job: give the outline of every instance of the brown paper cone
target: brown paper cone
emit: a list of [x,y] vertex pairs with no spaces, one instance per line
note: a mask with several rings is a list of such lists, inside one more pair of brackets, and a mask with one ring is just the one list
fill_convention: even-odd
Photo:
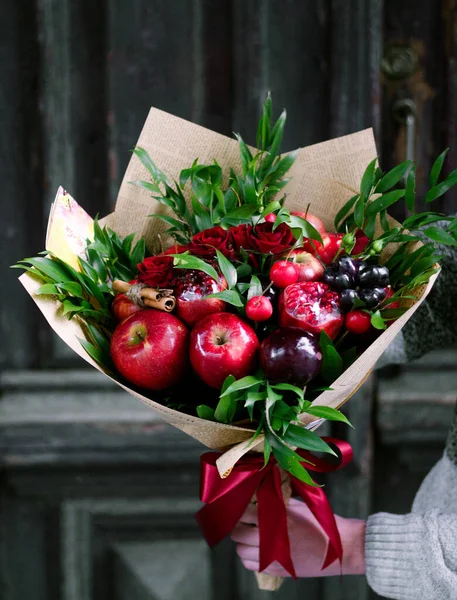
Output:
[[[333,218],[342,205],[358,191],[364,170],[377,153],[372,131],[366,130],[305,148],[299,149],[296,161],[290,171],[291,180],[284,189],[287,195],[287,208],[304,211],[309,207],[310,212],[321,218],[329,232],[333,229]],[[200,164],[210,164],[215,159],[222,167],[227,180],[230,167],[240,171],[239,147],[236,141],[153,108],[150,112],[142,131],[137,145],[147,150],[156,164],[172,179],[179,180],[179,172],[191,164],[198,156]],[[166,407],[154,401],[152,394],[144,395],[126,385],[115,374],[106,372],[85,352],[78,339],[85,337],[84,326],[76,317],[70,321],[62,314],[62,305],[54,297],[35,294],[41,283],[27,272],[19,279],[53,329],[62,340],[87,362],[110,378],[131,395],[154,409],[169,423],[193,437],[209,448],[225,451],[251,438],[254,431],[247,426],[227,425],[200,419]],[[151,213],[165,213],[167,209],[152,198],[145,189],[131,185],[131,181],[149,179],[148,173],[134,154],[128,166],[119,193],[115,210],[102,221],[123,237],[133,232],[144,237],[149,250],[160,250],[159,237],[166,243],[170,242],[164,233],[166,226],[161,220],[148,218]],[[437,276],[435,274],[428,283],[413,292],[418,301],[385,331],[332,385],[332,389],[324,392],[315,400],[313,404],[339,408],[352,396],[373,368],[376,362],[421,304],[431,289]],[[278,580],[260,573],[258,581],[262,589],[278,589]],[[316,419],[305,413],[301,420],[306,426]],[[224,466],[229,470],[236,453],[232,453]]]

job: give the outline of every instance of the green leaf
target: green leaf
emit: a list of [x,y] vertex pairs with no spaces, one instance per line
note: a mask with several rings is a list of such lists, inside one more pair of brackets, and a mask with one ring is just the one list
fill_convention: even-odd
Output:
[[298,150],[289,153],[285,156],[278,162],[274,164],[266,175],[266,178],[269,184],[270,185],[278,183],[285,175],[289,170],[294,163],[296,159],[298,154]]
[[241,295],[237,291],[233,290],[226,290],[219,292],[215,293],[205,296],[205,298],[217,298],[223,300],[228,303],[232,305],[240,308],[244,306],[243,300]]
[[379,330],[387,329],[386,328],[386,323],[385,323],[380,311],[378,310],[372,314],[371,319],[371,323],[373,327]]
[[100,365],[106,369],[109,369],[109,366],[105,364],[106,357],[102,350],[90,342],[85,339],[78,337],[78,340],[90,357],[94,360]]
[[[322,244],[323,242],[322,238],[320,234],[314,227],[310,222],[298,216],[294,215],[290,215],[289,223],[291,228],[299,228],[302,230],[303,236],[309,238],[318,242]],[[275,229],[275,227],[272,228]]]
[[65,283],[59,284],[59,287],[73,296],[78,297],[76,298],[84,299],[85,297],[82,288],[80,284],[76,282],[63,282]]
[[327,406],[312,405],[305,410],[306,413],[314,416],[326,419],[326,420],[343,422],[347,424],[352,427],[352,425],[344,414],[337,410]]
[[258,277],[254,275],[251,276],[247,298],[249,300],[253,297],[262,295],[263,289],[262,290],[262,285]]
[[450,189],[457,184],[457,169],[449,174],[443,182],[435,186],[427,192],[425,199],[425,203],[429,203],[440,197],[446,193]]
[[355,206],[354,211],[354,220],[356,225],[361,229],[363,228],[365,217],[365,203],[362,196],[360,196]]
[[407,207],[410,212],[413,212],[415,208],[416,183],[416,165],[413,164],[410,169],[408,173],[406,178],[405,189],[405,202]]
[[249,149],[239,134],[235,134],[235,136],[238,141],[240,149],[240,154],[243,174],[245,177],[248,170],[253,157]]
[[337,229],[340,223],[349,213],[357,201],[360,195],[355,195],[347,201],[337,213],[334,221],[335,229]]
[[153,194],[161,194],[161,191],[157,184],[150,182],[149,182],[142,180],[133,180],[128,182],[130,184],[144,189],[149,192]]
[[401,180],[404,176],[412,164],[412,160],[408,160],[401,163],[385,174],[377,185],[375,189],[375,193],[383,193],[389,190]]
[[449,233],[442,229],[438,227],[428,227],[423,233],[430,239],[439,243],[446,245],[456,246],[457,242],[455,238]]
[[320,343],[323,356],[321,371],[322,378],[327,382],[331,383],[337,379],[343,372],[343,361],[341,356],[335,347],[332,340],[330,338],[323,330],[320,336]]
[[252,267],[248,264],[246,263],[242,263],[236,267],[238,278],[239,279],[245,278],[246,277],[250,275],[252,271]]
[[86,322],[88,328],[91,336],[96,345],[101,349],[105,356],[110,357],[110,342],[102,332],[94,325],[92,323]]
[[375,169],[377,161],[377,157],[370,162],[365,171],[363,175],[361,180],[360,191],[360,198],[363,203],[369,198],[371,190],[373,186],[375,178]]
[[56,285],[52,284],[44,284],[36,291],[36,295],[55,295],[60,294],[60,292]]
[[449,148],[446,148],[438,157],[435,161],[432,167],[429,180],[430,186],[432,188],[437,184],[446,156],[448,152]]
[[394,191],[388,192],[375,200],[368,206],[367,211],[367,216],[369,217],[378,213],[392,205],[405,196],[405,190],[392,190]]
[[[285,445],[281,444],[275,444],[272,449],[275,458],[280,466],[285,470],[290,473],[298,479],[311,486],[316,487],[316,484],[301,463],[303,460],[298,455]],[[273,436],[267,438],[271,445]]]
[[377,215],[375,214],[368,218],[367,222],[364,229],[364,232],[369,239],[373,240],[375,233]]
[[145,257],[146,248],[145,245],[145,240],[141,237],[136,244],[130,256],[130,260],[132,267],[135,267],[143,261]]
[[380,212],[380,220],[381,226],[384,232],[386,233],[390,232],[390,225],[387,218],[387,212],[388,211],[384,210]]
[[219,281],[219,277],[215,269],[209,264],[199,258],[186,253],[181,254],[171,254],[168,256],[172,256],[174,260],[174,266],[176,267],[188,269],[194,269],[199,270],[204,272],[214,279],[215,281]]
[[268,439],[265,436],[263,444],[264,454],[264,466],[266,466],[270,460],[271,454],[272,449]]
[[50,278],[57,283],[67,282],[72,280],[72,279],[67,269],[61,264],[54,259],[43,257],[35,257],[31,258],[27,258],[20,262],[28,263]]
[[237,406],[236,400],[233,396],[233,394],[228,394],[220,397],[219,401],[216,407],[214,414],[215,419],[220,422],[225,423],[231,423],[235,415]]
[[268,172],[272,165],[279,152],[282,141],[283,135],[284,126],[286,121],[286,112],[287,111],[283,110],[274,127],[271,133],[271,143],[268,151],[264,158],[262,166],[263,173]]
[[163,183],[169,185],[169,182],[166,176],[154,163],[146,150],[140,147],[136,147],[133,152],[140,160],[143,165],[151,175],[153,181]]
[[251,218],[258,210],[257,204],[246,204],[236,208],[228,213],[223,217],[221,221],[225,224],[231,226],[236,226],[243,223],[251,223]]
[[236,285],[238,276],[236,268],[232,264],[220,251],[216,249],[217,258],[220,269],[227,282],[229,289],[232,289]]
[[242,378],[236,381],[227,388],[221,395],[227,395],[241,390],[250,388],[261,383],[263,380],[251,375]]
[[425,257],[418,261],[412,266],[410,274],[415,277],[426,271],[435,265],[442,257],[437,256],[433,255],[428,257]]
[[296,446],[300,448],[314,452],[323,452],[335,455],[335,453],[327,443],[323,441],[321,437],[315,433],[300,426],[291,424],[287,430],[283,437],[283,441],[292,446]]
[[285,383],[281,383],[272,385],[270,386],[274,389],[275,389],[283,391],[289,391],[293,392],[299,396],[301,398],[305,397],[304,396],[304,390],[300,388],[291,384]]
[[197,415],[198,417],[206,420],[215,421],[215,410],[212,408],[206,405],[198,405],[196,408]]

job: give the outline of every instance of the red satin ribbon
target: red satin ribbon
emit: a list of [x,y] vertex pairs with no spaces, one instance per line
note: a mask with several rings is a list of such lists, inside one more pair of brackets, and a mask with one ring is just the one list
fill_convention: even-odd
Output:
[[[295,578],[295,571],[291,556],[290,545],[287,524],[287,512],[281,489],[281,475],[276,463],[273,459],[265,467],[262,455],[249,455],[239,460],[227,478],[221,479],[215,462],[221,455],[213,451],[201,456],[201,483],[200,496],[205,505],[195,516],[207,542],[211,547],[217,544],[231,532],[240,519],[255,493],[257,499],[260,543],[259,570],[264,571],[272,562],[276,561]],[[333,512],[323,488],[310,486],[291,475],[292,496],[300,496],[306,504],[330,540],[322,567],[324,569],[336,560],[342,561],[343,551],[340,537]],[[350,444],[341,440],[328,437],[323,440],[337,448],[340,455],[338,463],[332,464],[303,450],[296,451],[304,460],[303,466],[310,471],[325,473],[332,472],[344,467],[352,460],[353,453]]]

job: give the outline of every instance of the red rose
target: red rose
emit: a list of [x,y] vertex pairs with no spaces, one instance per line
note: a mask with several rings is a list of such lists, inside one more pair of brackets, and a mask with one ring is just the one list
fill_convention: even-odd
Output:
[[246,250],[254,249],[251,242],[253,226],[251,225],[247,225],[240,225],[231,228],[231,235],[234,247],[238,253],[241,247]]
[[230,259],[234,259],[234,253],[232,245],[232,238],[230,232],[225,230],[219,226],[215,226],[200,232],[193,236],[189,249],[192,254],[197,254],[203,257],[212,257],[216,254],[215,249],[219,250],[225,256]]
[[266,222],[252,228],[250,243],[250,249],[255,250],[264,254],[271,253],[275,255],[283,252],[289,249],[296,241],[291,229],[287,224],[281,223],[273,232],[273,223]]
[[173,275],[173,257],[168,256],[159,255],[147,258],[141,263],[137,265],[139,272],[137,279],[138,281],[154,288],[161,287],[167,287],[171,283]]

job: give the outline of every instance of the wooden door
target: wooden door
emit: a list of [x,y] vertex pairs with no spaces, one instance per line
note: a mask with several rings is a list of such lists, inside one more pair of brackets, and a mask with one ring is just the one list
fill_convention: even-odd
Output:
[[[423,180],[435,155],[448,144],[450,164],[457,165],[457,15],[453,2],[367,0],[132,0],[2,0],[0,23],[0,112],[2,139],[0,161],[2,242],[0,261],[4,287],[0,299],[1,336],[0,355],[0,453],[2,469],[0,505],[0,587],[4,600],[181,599],[198,597],[224,600],[265,598],[238,563],[230,541],[211,554],[201,539],[192,516],[197,508],[199,444],[161,422],[158,417],[90,370],[55,338],[7,266],[42,249],[48,210],[60,183],[93,215],[111,211],[132,148],[151,104],[228,135],[235,130],[253,144],[258,111],[268,90],[272,91],[276,112],[287,106],[289,122],[284,145],[287,150],[373,126],[385,168],[405,157],[405,125],[392,116],[393,105],[402,98],[414,101],[416,110],[413,148]],[[347,407],[356,429],[348,434],[355,448],[355,463],[328,483],[336,513],[362,517],[369,512],[373,477],[372,388],[368,384]],[[288,582],[276,598],[363,599],[370,595],[363,577],[348,581],[326,580]],[[456,197],[443,200],[442,210],[456,210]]]

